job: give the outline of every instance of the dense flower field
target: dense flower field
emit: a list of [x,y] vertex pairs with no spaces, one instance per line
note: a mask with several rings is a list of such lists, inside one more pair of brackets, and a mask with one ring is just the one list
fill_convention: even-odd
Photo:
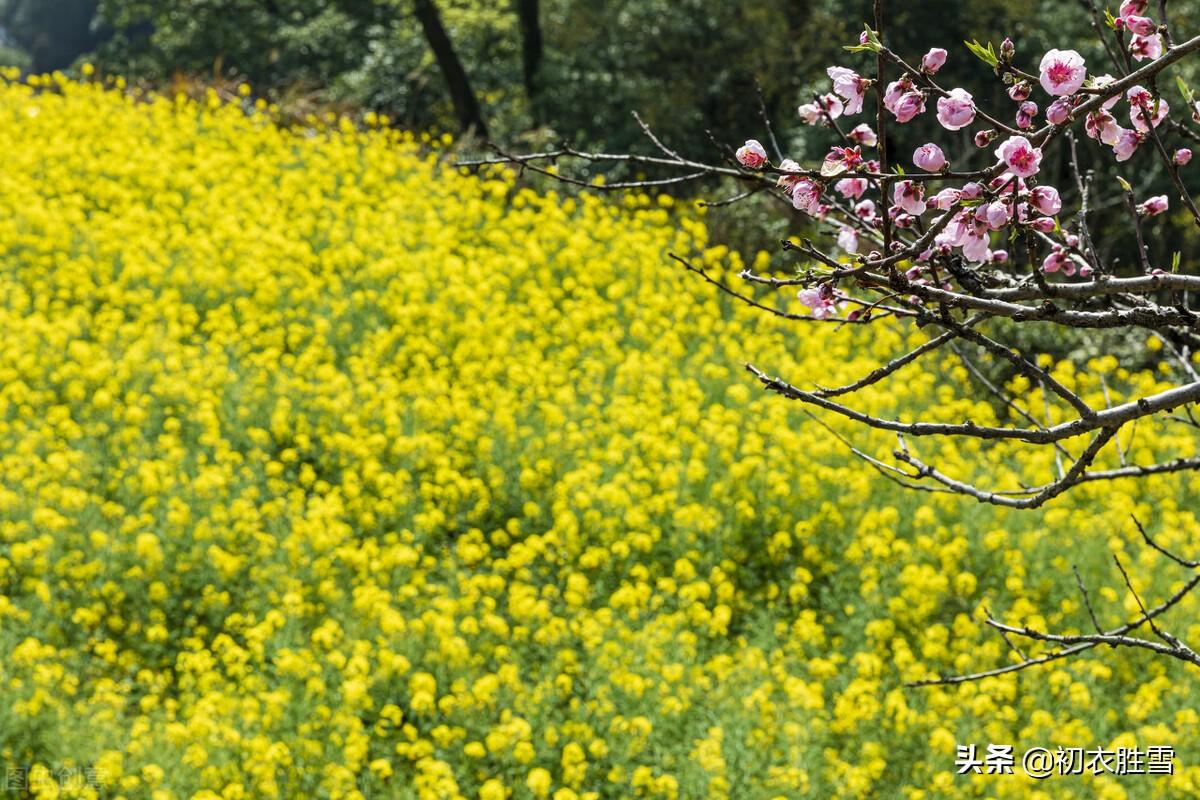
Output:
[[[1037,512],[1007,512],[940,495],[906,492],[866,469],[831,432],[786,401],[757,391],[742,361],[800,380],[832,384],[868,370],[921,332],[785,323],[733,304],[665,258],[667,249],[694,254],[720,277],[740,270],[738,256],[706,241],[704,216],[660,198],[569,198],[520,188],[510,172],[465,177],[438,163],[442,143],[331,121],[306,132],[281,130],[249,104],[133,98],[99,85],[49,79],[0,85],[0,739],[11,796],[167,798],[502,798],[1182,797],[1200,792],[1200,729],[1191,671],[1141,653],[1104,652],[961,688],[904,689],[904,681],[1009,663],[1006,644],[981,624],[983,610],[1064,630],[1088,625],[1070,567],[1078,563],[1106,625],[1137,611],[1110,558],[1120,552],[1143,595],[1157,601],[1187,576],[1139,542],[1128,513],[1136,510],[1167,545],[1195,554],[1197,482],[1187,476],[1082,487]],[[1059,747],[1175,746],[1174,776],[955,775],[956,744]],[[865,398],[876,413],[995,419],[959,365],[909,373]],[[986,456],[968,443],[939,445],[939,463],[1008,483],[1052,469],[1052,454],[1015,448]],[[1055,374],[1100,406],[1104,390],[1153,389],[1157,375],[1126,372],[1109,356]],[[1196,454],[1187,427],[1140,426],[1130,455]],[[885,454],[894,442],[837,424],[861,448]],[[1194,603],[1172,615],[1176,632],[1200,638]]]

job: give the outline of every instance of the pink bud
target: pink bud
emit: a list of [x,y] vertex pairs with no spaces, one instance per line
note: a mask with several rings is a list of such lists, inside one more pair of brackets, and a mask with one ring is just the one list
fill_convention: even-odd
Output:
[[915,150],[913,157],[914,164],[919,168],[927,172],[939,172],[946,164],[946,159],[943,152],[939,146],[933,143],[926,143]]
[[1032,90],[1031,84],[1026,81],[1019,81],[1011,86],[1007,91],[1008,96],[1015,102],[1022,102],[1028,99]]
[[1072,100],[1068,97],[1060,97],[1050,104],[1046,111],[1047,120],[1051,123],[1056,125],[1060,125],[1067,121],[1073,106]]
[[1074,234],[1068,234],[1064,237],[1064,241],[1068,247],[1077,247],[1080,241],[1078,236]]
[[995,263],[1004,263],[1008,261],[1009,253],[1005,250],[1002,249],[993,251],[992,256],[992,261]]
[[1187,164],[1190,162],[1192,155],[1192,151],[1187,148],[1179,148],[1174,155],[1174,162],[1178,165],[1182,166]]
[[1035,230],[1045,233],[1052,232],[1056,226],[1055,221],[1049,217],[1039,217],[1028,224]]
[[962,187],[961,192],[961,198],[968,200],[972,200],[977,198],[982,194],[983,188],[978,182],[969,182]]
[[937,72],[945,62],[947,57],[947,52],[945,49],[936,47],[929,50],[922,59],[921,65],[921,69],[928,74],[933,74]]
[[974,143],[976,147],[981,148],[988,146],[997,135],[995,130],[988,129],[990,130],[980,131],[974,135]]
[[1048,216],[1052,216],[1056,214],[1061,210],[1062,204],[1059,192],[1055,187],[1043,185],[1033,189],[1031,193],[1031,202],[1038,211]]
[[1044,260],[1042,264],[1042,271],[1046,273],[1051,273],[1056,272],[1062,269],[1069,263],[1069,259],[1061,249],[1055,248]]
[[1011,61],[1015,55],[1015,45],[1011,38],[1005,37],[1002,41],[1000,48],[1000,57],[1005,61]]
[[1145,16],[1131,15],[1120,18],[1125,27],[1132,33],[1141,36],[1149,36],[1154,35],[1157,31],[1157,24],[1151,19]]
[[1137,207],[1139,213],[1145,216],[1154,216],[1164,213],[1168,208],[1168,197],[1165,195],[1159,195],[1149,198]]

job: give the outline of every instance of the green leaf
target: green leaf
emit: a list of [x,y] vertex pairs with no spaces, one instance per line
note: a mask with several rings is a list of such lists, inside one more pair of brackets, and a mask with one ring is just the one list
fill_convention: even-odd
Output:
[[1194,102],[1194,93],[1182,77],[1176,75],[1176,82],[1179,89],[1184,98],[1185,102],[1190,105]]
[[995,52],[993,45],[989,42],[986,47],[975,40],[968,42],[964,40],[964,43],[971,52],[990,66],[994,68],[999,65],[999,59]]
[[1172,273],[1177,272],[1180,266],[1181,260],[1181,253],[1177,251],[1173,253],[1172,260]]
[[1116,19],[1111,13],[1106,6],[1105,13],[1105,24],[1111,29],[1116,30]]
[[1120,176],[1115,176],[1118,182],[1122,189],[1126,192],[1132,192],[1132,186],[1124,178]]

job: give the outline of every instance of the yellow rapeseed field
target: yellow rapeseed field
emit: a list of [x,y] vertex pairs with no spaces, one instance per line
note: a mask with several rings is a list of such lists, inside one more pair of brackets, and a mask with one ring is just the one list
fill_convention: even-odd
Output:
[[[1144,596],[1156,602],[1187,576],[1139,541],[1128,514],[1136,510],[1166,545],[1197,553],[1196,480],[1186,475],[1082,487],[1037,512],[1006,512],[952,497],[904,491],[864,467],[831,433],[784,399],[762,393],[741,366],[746,359],[802,384],[846,381],[925,335],[905,328],[790,324],[733,304],[665,258],[674,249],[731,278],[743,267],[737,255],[707,241],[704,215],[663,198],[540,195],[506,170],[468,177],[445,165],[444,143],[329,119],[302,130],[280,129],[262,104],[131,97],[118,88],[51,77],[0,84],[0,756],[9,797],[237,798],[725,798],[1190,797],[1200,792],[1200,724],[1192,671],[1146,654],[1110,650],[961,688],[904,689],[904,681],[1010,663],[1008,646],[981,623],[985,607],[1006,618],[1066,631],[1089,627],[1070,566],[1078,563],[1105,625],[1137,611],[1110,559],[1119,552]],[[955,774],[956,745],[1175,747],[1174,775],[1050,777]],[[911,369],[860,399],[868,410],[903,417],[996,419],[959,365]],[[1007,484],[1046,477],[1053,454],[1019,448],[983,452],[976,443],[915,443],[948,471]],[[1107,356],[1055,374],[1098,406],[1105,375],[1114,398],[1167,385],[1165,374],[1126,372]],[[1189,429],[1165,422],[1124,438],[1131,458],[1196,455]],[[894,442],[830,420],[863,449],[886,454]],[[1168,619],[1176,632],[1200,641],[1195,602]]]

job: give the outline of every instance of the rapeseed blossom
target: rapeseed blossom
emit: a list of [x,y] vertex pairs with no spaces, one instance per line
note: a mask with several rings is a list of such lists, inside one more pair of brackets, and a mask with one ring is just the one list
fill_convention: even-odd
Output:
[[[1200,782],[1192,685],[1180,666],[1119,650],[960,688],[902,689],[903,681],[1009,663],[1012,654],[981,623],[983,608],[1036,626],[1086,626],[1070,567],[1078,564],[1107,623],[1134,612],[1108,553],[1136,567],[1139,591],[1153,599],[1179,585],[1179,571],[1139,545],[1127,513],[1137,511],[1177,550],[1196,541],[1196,479],[1183,475],[1080,488],[1039,511],[1018,514],[899,489],[871,471],[791,403],[758,391],[739,366],[748,359],[782,374],[839,383],[869,370],[922,335],[899,327],[796,326],[735,304],[668,266],[667,250],[687,253],[722,281],[746,267],[744,256],[709,241],[704,215],[663,198],[570,196],[528,188],[508,169],[463,176],[445,163],[446,141],[316,116],[300,129],[279,128],[265,102],[131,96],[104,83],[10,76],[0,87],[0,321],[6,340],[0,359],[0,764],[26,770],[35,797],[188,798],[678,798],[1189,797]],[[955,776],[955,744],[989,741],[1031,747],[1171,744],[1184,756],[1173,777],[1060,779],[1051,787],[1015,775]],[[975,393],[962,366],[950,361],[861,395],[868,412],[909,419],[929,412],[986,423],[1000,413]],[[1053,469],[1053,454],[968,441],[935,444],[939,465],[1011,486]],[[1094,406],[1167,385],[1156,371],[1130,372],[1105,355],[1082,365],[1044,364]],[[1131,459],[1196,455],[1186,427],[1146,424],[1122,444]],[[895,442],[838,426],[864,450],[885,458]],[[1179,633],[1196,637],[1194,602],[1179,609]]]

